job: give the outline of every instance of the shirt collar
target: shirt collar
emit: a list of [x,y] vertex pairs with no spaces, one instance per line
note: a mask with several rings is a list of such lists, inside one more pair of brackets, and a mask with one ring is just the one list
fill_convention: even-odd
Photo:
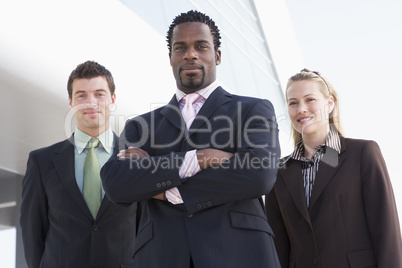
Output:
[[[335,128],[331,127],[326,139],[325,144],[320,145],[315,148],[315,150],[319,149],[321,147],[329,147],[333,149],[338,152],[339,155],[341,150],[341,145],[339,133],[338,132]],[[296,160],[303,160],[304,158],[304,144],[302,138],[296,145],[294,150],[290,156],[286,161],[291,158],[295,159]]]
[[[195,92],[196,93],[200,95],[206,100],[215,89],[220,85],[218,81],[216,80],[208,86],[202,89]],[[176,98],[178,102],[180,102],[186,94],[182,91],[178,89],[177,88],[175,95],[176,93]]]
[[[74,142],[75,146],[77,149],[78,154],[81,154],[87,146],[88,141],[92,138],[92,137],[85,133],[80,130],[76,127],[74,135]],[[101,147],[104,148],[105,151],[110,154],[112,150],[114,138],[113,133],[110,127],[108,129],[97,137],[95,138],[99,139]]]
[[326,146],[331,148],[338,152],[339,155],[341,151],[341,144],[339,132],[333,127],[331,125],[330,131],[326,139],[326,143],[325,144]]

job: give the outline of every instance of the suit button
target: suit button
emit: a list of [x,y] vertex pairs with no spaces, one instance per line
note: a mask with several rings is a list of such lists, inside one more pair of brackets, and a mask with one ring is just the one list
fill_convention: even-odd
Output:
[[315,256],[315,258],[313,258],[313,264],[317,265],[318,264],[318,260]]
[[207,204],[206,203],[202,203],[202,208],[207,208]]
[[188,214],[186,215],[188,218],[192,218],[193,216],[193,214]]
[[202,205],[201,204],[197,204],[197,209],[201,209],[202,207]]
[[166,187],[167,183],[166,185],[166,182],[163,182],[161,183],[162,187]]
[[169,187],[171,185],[171,181],[167,181],[166,183]]
[[210,201],[208,201],[207,204],[208,207],[211,207],[212,206],[212,202]]
[[157,188],[161,188],[161,183],[157,183],[156,186]]
[[94,232],[98,231],[98,226],[96,225],[94,225],[92,229],[93,229]]

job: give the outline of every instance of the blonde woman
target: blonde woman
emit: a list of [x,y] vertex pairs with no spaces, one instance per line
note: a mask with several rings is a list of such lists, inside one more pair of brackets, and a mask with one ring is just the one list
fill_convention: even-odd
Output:
[[295,148],[292,154],[282,159],[275,186],[266,199],[266,209],[269,222],[275,234],[275,242],[282,268],[305,268],[314,267],[331,268],[366,267],[393,268],[402,267],[402,252],[400,227],[392,188],[386,166],[379,147],[376,142],[372,141],[344,138],[339,119],[338,95],[328,80],[318,73],[305,69],[290,78],[286,88],[286,98],[289,116],[291,120]]

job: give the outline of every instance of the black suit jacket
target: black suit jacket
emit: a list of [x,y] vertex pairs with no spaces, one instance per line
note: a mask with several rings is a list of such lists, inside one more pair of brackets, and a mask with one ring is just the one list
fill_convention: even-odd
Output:
[[123,207],[112,203],[106,196],[102,201],[97,217],[93,219],[75,179],[73,136],[71,138],[48,147],[32,151],[29,156],[26,173],[23,182],[21,214],[20,221],[26,260],[29,268],[68,267],[74,268],[95,266],[108,268],[119,267],[130,267],[134,250],[134,245],[136,229],[136,214],[137,204],[133,203],[130,207]]
[[310,207],[307,209],[300,161],[290,159],[279,169],[277,181],[273,189],[266,199],[266,207],[269,221],[276,235],[275,242],[280,260],[283,268],[303,267],[344,268],[376,267],[381,268],[402,267],[402,247],[400,227],[393,192],[386,166],[379,147],[375,142],[362,140],[341,138],[341,152],[339,156],[336,151],[328,147],[325,155],[319,166],[310,201]]
[[[261,196],[270,191],[274,183],[277,170],[276,164],[280,154],[277,126],[273,107],[269,101],[232,95],[219,87],[209,97],[199,112],[188,132],[174,95],[169,104],[161,108],[128,121],[120,139],[127,146],[141,147],[152,156],[138,160],[120,160],[112,156],[101,171],[104,189],[111,200],[121,204],[130,204],[141,200],[142,210],[135,250],[134,260],[137,267],[156,268],[189,268],[191,258],[196,268],[280,267],[273,243],[273,236],[265,214]],[[218,168],[210,168],[183,180],[179,177],[179,170],[185,153],[191,149],[214,148],[235,153],[229,162]],[[174,205],[168,202],[154,199],[151,197],[176,186],[179,190],[184,201],[183,205]]]

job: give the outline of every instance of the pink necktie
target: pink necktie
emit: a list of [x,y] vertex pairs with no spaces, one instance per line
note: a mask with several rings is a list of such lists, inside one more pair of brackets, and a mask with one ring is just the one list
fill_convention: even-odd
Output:
[[[195,108],[194,110],[193,104],[196,102],[200,95],[196,93],[190,93],[192,94],[188,94],[184,97],[185,103],[185,104],[182,110],[182,112],[183,118],[186,124],[187,129],[189,129],[196,115]],[[165,192],[165,195],[169,202],[173,203],[174,204],[179,204],[183,203],[180,193],[177,187],[175,187],[170,189]]]
[[184,97],[185,103],[185,104],[182,110],[182,114],[187,127],[187,129],[189,129],[196,115],[195,109],[194,109],[193,105],[199,97],[200,96],[196,93],[190,93],[192,94],[188,94]]

